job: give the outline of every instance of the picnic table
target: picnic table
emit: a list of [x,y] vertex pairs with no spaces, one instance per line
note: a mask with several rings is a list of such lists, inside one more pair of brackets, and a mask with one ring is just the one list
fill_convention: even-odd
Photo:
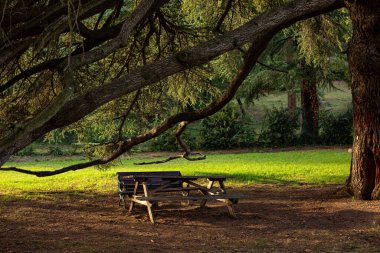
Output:
[[[129,212],[132,212],[135,204],[140,204],[146,206],[149,216],[151,222],[154,223],[154,215],[153,208],[158,202],[181,201],[200,201],[200,208],[205,207],[208,200],[213,200],[220,201],[226,204],[229,214],[233,217],[237,217],[232,207],[233,204],[237,204],[239,196],[228,194],[226,189],[224,183],[230,177],[226,176],[205,175],[197,176],[185,176],[177,172],[143,172],[133,173],[129,172],[125,174],[118,172],[120,203],[124,201],[124,206],[126,207],[125,195],[130,202],[129,207]],[[207,178],[207,185],[204,183]],[[133,191],[131,188],[133,185]]]

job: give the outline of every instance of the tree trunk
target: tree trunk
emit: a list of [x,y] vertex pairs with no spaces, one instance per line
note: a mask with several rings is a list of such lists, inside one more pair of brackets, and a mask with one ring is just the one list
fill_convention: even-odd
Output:
[[[287,88],[288,102],[288,110],[290,114],[296,113],[295,112],[297,108],[296,94],[295,89],[295,84],[296,83],[293,82],[289,83]],[[289,69],[295,67],[295,51],[297,47],[297,42],[293,39],[289,39],[287,42],[287,48],[286,59],[287,65]]]
[[307,70],[306,74],[308,78],[303,80],[301,86],[301,99],[302,119],[302,123],[301,136],[305,143],[311,144],[311,143],[315,144],[318,139],[318,133],[319,125],[318,127],[319,111],[319,104],[317,92],[316,82],[313,70]]
[[294,113],[295,113],[297,105],[296,100],[296,94],[294,90],[294,85],[291,86],[293,87],[289,87],[288,94],[288,109],[289,113],[293,114]]
[[380,70],[380,35],[378,31],[380,30],[380,1],[372,0],[360,0],[356,1],[345,1],[349,10],[353,24],[353,35],[348,52],[348,59],[352,77],[353,117],[354,138],[353,147],[353,155],[350,175],[347,181],[351,191],[357,199],[380,199]]
[[246,112],[244,108],[244,106],[240,98],[236,98],[236,100],[239,106],[240,111],[242,116],[246,116]]

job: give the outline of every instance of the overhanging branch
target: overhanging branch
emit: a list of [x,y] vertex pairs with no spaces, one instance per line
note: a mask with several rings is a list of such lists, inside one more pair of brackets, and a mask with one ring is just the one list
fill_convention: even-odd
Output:
[[[219,55],[237,48],[237,47],[250,42],[256,45],[265,44],[272,38],[275,33],[299,20],[304,19],[339,8],[344,6],[343,1],[339,0],[314,0],[310,1],[300,0],[293,4],[275,9],[258,16],[244,25],[232,31],[200,44],[192,48],[184,50],[164,59],[156,61],[141,67],[121,78],[115,80],[105,85],[97,87],[84,94],[77,96],[63,104],[60,109],[50,119],[40,126],[28,127],[27,131],[12,133],[4,139],[0,139],[0,164],[3,164],[10,155],[20,150],[49,131],[74,123],[106,103],[157,82],[167,77],[188,69],[207,63]],[[203,117],[199,114],[187,114],[183,113],[169,118],[168,124],[172,126],[182,121],[192,121]],[[82,57],[86,64],[103,56],[97,56],[95,49]],[[147,137],[162,133],[153,130],[145,136],[136,137],[132,142],[141,142]],[[158,1],[157,0],[156,5],[164,1]],[[149,0],[144,0],[139,3],[145,2]],[[209,109],[205,109],[208,114]],[[129,146],[128,142],[125,146]],[[135,17],[132,20],[136,21]]]
[[[254,66],[259,56],[265,48],[269,40],[264,40],[260,43],[252,45],[245,56],[243,64],[229,84],[228,87],[221,97],[204,108],[197,111],[180,113],[170,117],[159,125],[146,133],[117,143],[117,148],[108,157],[88,162],[70,166],[53,171],[33,171],[12,167],[0,168],[0,171],[14,171],[37,176],[40,177],[52,176],[70,171],[82,169],[93,166],[107,163],[117,158],[135,146],[158,136],[178,123],[182,122],[179,126],[177,133],[180,136],[188,124],[195,121],[212,115],[224,107],[234,96]],[[192,159],[186,154],[176,158],[167,158],[171,160],[187,156],[187,159]]]

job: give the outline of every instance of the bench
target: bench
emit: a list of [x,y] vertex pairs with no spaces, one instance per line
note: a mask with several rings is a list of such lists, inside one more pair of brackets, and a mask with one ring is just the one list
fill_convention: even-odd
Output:
[[[118,183],[119,199],[119,207],[123,201],[125,207],[126,203],[125,198],[126,196],[130,198],[132,197],[136,183],[135,179],[133,177],[137,176],[141,176],[152,177],[146,182],[149,190],[153,190],[169,182],[165,181],[159,178],[153,176],[181,176],[181,173],[178,171],[161,171],[159,172],[117,172]],[[180,182],[170,184],[170,189],[177,190],[182,187],[182,183]],[[143,194],[143,189],[142,185],[139,185],[136,192],[138,194]]]
[[[150,221],[154,223],[153,207],[159,202],[178,201],[200,201],[200,207],[204,207],[209,199],[224,202],[227,206],[229,213],[232,217],[236,217],[231,204],[237,204],[239,196],[227,194],[224,184],[224,181],[229,177],[223,176],[182,176],[179,171],[166,171],[164,172],[117,172],[119,193],[119,207],[123,201],[125,209],[126,207],[126,198],[130,201],[129,212],[132,212],[135,203],[147,206]],[[197,180],[208,179],[208,186],[202,186]],[[216,187],[215,182],[219,182],[219,187]],[[190,194],[190,192],[195,192],[199,195]],[[177,192],[182,193],[179,196]]]

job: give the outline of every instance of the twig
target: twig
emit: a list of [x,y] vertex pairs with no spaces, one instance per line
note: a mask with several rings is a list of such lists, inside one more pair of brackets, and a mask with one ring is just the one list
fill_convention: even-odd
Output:
[[[184,132],[186,128],[191,122],[187,121],[184,121],[180,123],[179,124],[175,135],[178,143],[180,145],[184,152],[182,155],[172,156],[167,158],[167,159],[149,162],[147,162],[133,163],[136,165],[141,165],[156,164],[165,163],[176,159],[183,158],[189,161],[195,161],[202,160],[206,159],[206,155],[201,154],[203,153],[195,152],[191,152],[190,148],[188,146],[181,137],[182,133]],[[191,157],[194,155],[199,155],[199,157]]]

